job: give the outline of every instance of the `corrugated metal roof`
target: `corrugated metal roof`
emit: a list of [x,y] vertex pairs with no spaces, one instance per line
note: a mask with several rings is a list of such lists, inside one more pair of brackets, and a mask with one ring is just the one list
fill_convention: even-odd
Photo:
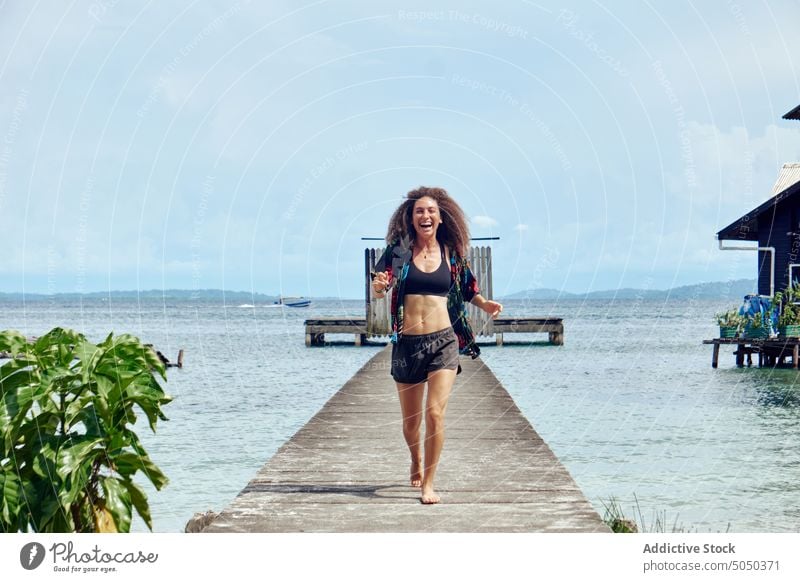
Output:
[[776,182],[772,190],[772,194],[775,195],[785,190],[794,184],[800,181],[800,163],[788,163],[783,165],[780,171]]
[[784,115],[783,118],[788,120],[792,119],[796,120],[800,120],[800,105],[799,105]]

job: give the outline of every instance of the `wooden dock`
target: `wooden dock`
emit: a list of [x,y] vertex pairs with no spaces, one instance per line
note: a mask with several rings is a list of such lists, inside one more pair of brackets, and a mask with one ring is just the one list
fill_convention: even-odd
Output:
[[[325,346],[325,333],[354,334],[356,346],[365,345],[370,337],[379,337],[379,334],[370,334],[367,328],[367,320],[363,318],[328,318],[305,319],[305,346]],[[564,345],[564,327],[562,318],[518,317],[520,318],[498,318],[491,322],[492,328],[498,347],[504,344],[504,334],[515,333],[547,333],[549,342],[554,345]]]
[[503,335],[509,333],[548,333],[548,341],[554,345],[564,345],[564,327],[562,318],[550,318],[520,317],[518,318],[499,318],[492,321],[493,330],[496,337],[496,342],[498,346],[502,346],[504,340]]
[[786,365],[785,360],[789,359],[791,366],[797,370],[800,363],[800,338],[794,337],[780,337],[778,338],[716,338],[709,340],[703,340],[703,344],[713,345],[712,358],[712,368],[718,368],[719,353],[721,345],[733,345],[738,347],[734,353],[737,367],[743,367],[746,361],[748,367],[752,366],[752,354],[758,354],[758,367],[772,367]]
[[410,455],[401,432],[401,415],[395,384],[389,375],[391,347],[387,346],[367,362],[265,465],[226,510],[222,511],[203,532],[606,532],[610,531],[561,463],[523,415],[491,370],[479,359],[461,358],[462,372],[457,378],[446,413],[446,436],[435,483],[443,502],[427,506],[419,502],[419,489],[409,486]]
[[305,346],[325,346],[325,333],[354,334],[355,338],[355,345],[360,346],[366,344],[368,335],[365,318],[336,318],[331,317],[327,318],[306,319],[304,322],[305,328]]

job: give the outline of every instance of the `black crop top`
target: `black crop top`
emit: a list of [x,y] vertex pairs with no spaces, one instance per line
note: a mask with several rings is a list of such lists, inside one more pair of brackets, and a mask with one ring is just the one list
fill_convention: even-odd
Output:
[[451,284],[451,274],[444,253],[443,245],[440,245],[442,254],[442,258],[439,268],[435,271],[430,273],[426,273],[419,270],[411,259],[405,285],[405,294],[430,295],[445,297],[448,296]]

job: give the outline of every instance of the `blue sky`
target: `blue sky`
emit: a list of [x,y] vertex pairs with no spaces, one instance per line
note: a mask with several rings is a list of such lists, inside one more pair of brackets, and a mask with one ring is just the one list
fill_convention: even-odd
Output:
[[490,2],[176,2],[54,1],[0,3],[0,222],[6,246],[0,269],[0,291],[60,292],[166,288],[221,288],[293,295],[362,297],[364,236],[384,236],[390,214],[406,192],[420,185],[445,186],[466,210],[473,236],[500,236],[493,244],[495,295],[541,286],[576,292],[621,287],[654,288],[755,276],[755,254],[718,251],[714,233],[769,197],[781,164],[800,160],[800,124],[779,119],[800,101],[798,71],[800,6],[795,2]]

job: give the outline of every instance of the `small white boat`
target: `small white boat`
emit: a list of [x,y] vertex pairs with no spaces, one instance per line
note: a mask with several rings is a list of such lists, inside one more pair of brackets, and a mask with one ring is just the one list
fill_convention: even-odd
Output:
[[274,305],[283,305],[289,307],[307,307],[311,305],[311,300],[303,297],[285,297],[281,296],[278,301],[274,301]]

